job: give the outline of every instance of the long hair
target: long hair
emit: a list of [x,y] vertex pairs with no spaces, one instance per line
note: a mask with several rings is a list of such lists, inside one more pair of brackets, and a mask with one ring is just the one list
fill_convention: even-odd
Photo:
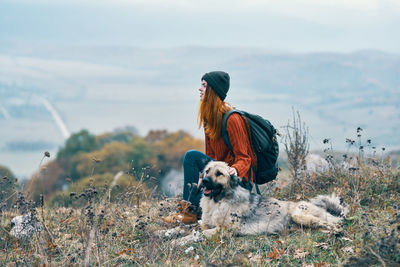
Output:
[[204,127],[205,132],[207,136],[214,140],[220,137],[221,135],[222,122],[222,118],[223,114],[232,109],[230,104],[221,100],[217,94],[210,88],[212,87],[207,86],[204,97],[200,104],[198,115],[199,124],[199,128]]

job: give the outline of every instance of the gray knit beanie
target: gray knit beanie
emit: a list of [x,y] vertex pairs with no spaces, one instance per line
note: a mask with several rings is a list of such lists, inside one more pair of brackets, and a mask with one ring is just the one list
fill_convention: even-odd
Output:
[[230,84],[230,77],[228,73],[221,71],[212,71],[212,72],[205,73],[201,79],[201,80],[205,80],[207,83],[214,91],[220,98],[223,102],[226,97]]

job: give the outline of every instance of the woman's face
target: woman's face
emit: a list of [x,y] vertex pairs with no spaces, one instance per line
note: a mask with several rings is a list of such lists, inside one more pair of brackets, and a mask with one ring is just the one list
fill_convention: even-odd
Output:
[[200,96],[200,100],[203,100],[205,93],[207,85],[207,82],[204,80],[202,80],[201,85],[200,89],[199,87]]

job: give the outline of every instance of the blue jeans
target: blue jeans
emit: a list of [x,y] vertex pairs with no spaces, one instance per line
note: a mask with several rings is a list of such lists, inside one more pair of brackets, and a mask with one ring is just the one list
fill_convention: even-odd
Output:
[[215,160],[201,152],[194,150],[190,150],[186,152],[183,160],[184,178],[183,195],[183,199],[189,201],[195,206],[199,206],[200,200],[203,193],[195,187],[189,187],[187,184],[198,183],[200,173],[201,173],[209,161]]
[[[188,184],[198,183],[199,177],[200,174],[208,163],[215,160],[201,152],[194,150],[188,150],[185,155],[183,160],[184,176],[183,199],[189,201],[194,205],[199,207],[200,200],[202,196],[202,191],[198,190],[197,187],[189,187]],[[243,182],[243,181],[239,184],[251,192],[252,186],[250,182]]]

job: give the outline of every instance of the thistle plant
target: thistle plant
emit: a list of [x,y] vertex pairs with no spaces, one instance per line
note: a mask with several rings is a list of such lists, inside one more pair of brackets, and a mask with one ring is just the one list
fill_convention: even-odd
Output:
[[295,185],[299,185],[303,174],[303,170],[305,169],[306,161],[305,159],[309,152],[309,147],[308,138],[309,134],[308,129],[305,124],[301,119],[300,114],[297,110],[296,114],[293,108],[292,110],[293,114],[293,121],[291,122],[289,121],[286,126],[283,127],[285,131],[284,140],[284,146],[288,157],[288,161],[290,169],[293,179],[291,190],[292,193]]

